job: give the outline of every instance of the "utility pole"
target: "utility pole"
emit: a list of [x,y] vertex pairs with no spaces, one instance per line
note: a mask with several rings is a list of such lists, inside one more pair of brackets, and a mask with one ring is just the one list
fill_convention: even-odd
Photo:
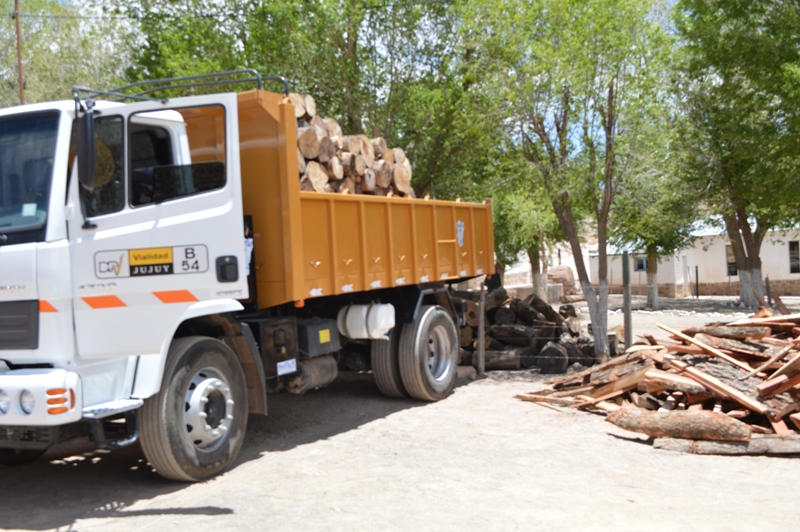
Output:
[[14,13],[13,18],[15,19],[16,33],[17,56],[18,70],[19,97],[20,105],[25,105],[24,90],[24,80],[22,60],[21,30],[20,27],[19,0],[15,0],[14,7]]

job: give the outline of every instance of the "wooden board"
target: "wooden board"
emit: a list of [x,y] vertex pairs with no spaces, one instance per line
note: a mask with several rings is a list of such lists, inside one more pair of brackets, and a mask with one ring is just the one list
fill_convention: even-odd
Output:
[[652,369],[653,365],[651,361],[642,364],[638,369],[627,374],[605,385],[599,386],[584,395],[594,398],[602,397],[617,391],[625,391],[636,387],[639,381],[643,379],[648,370]]
[[753,411],[762,414],[767,414],[768,410],[767,406],[746,395],[738,390],[707,374],[682,362],[675,360],[668,360],[663,355],[655,354],[648,354],[648,356],[654,360],[678,371],[694,379],[708,388],[718,393],[728,397],[748,408]]
[[748,372],[752,370],[752,367],[744,363],[739,361],[732,357],[723,353],[717,349],[700,342],[689,336],[661,324],[657,324],[658,327],[680,338],[689,343],[701,348],[707,353],[722,359]]
[[769,324],[775,323],[800,321],[800,313],[795,313],[797,314],[782,315],[763,318],[748,318],[734,321],[726,325],[737,326],[743,325],[744,326]]

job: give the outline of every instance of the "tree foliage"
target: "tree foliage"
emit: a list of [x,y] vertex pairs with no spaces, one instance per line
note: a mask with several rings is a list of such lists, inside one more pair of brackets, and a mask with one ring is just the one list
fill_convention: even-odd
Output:
[[757,2],[730,0],[681,0],[675,22],[682,38],[684,58],[678,87],[683,97],[688,127],[685,133],[687,144],[684,169],[686,178],[703,197],[711,213],[722,217],[736,258],[742,300],[754,306],[753,288],[762,293],[760,249],[768,230],[794,225],[798,220],[798,188],[795,171],[800,153],[800,111],[798,98],[800,91],[800,6],[792,0],[768,0]]
[[[669,45],[663,30],[650,19],[649,2],[642,0],[539,0],[520,4],[509,0],[490,3],[477,1],[469,3],[464,20],[474,21],[464,31],[480,54],[474,65],[485,75],[483,88],[503,102],[507,126],[525,158],[535,170],[536,180],[544,189],[563,230],[570,242],[595,329],[601,331],[605,329],[607,301],[607,245],[609,225],[617,192],[631,178],[637,157],[646,147],[653,111],[664,97],[663,76]],[[582,211],[591,216],[596,227],[599,250],[599,293],[595,292],[582,257],[577,221]],[[608,353],[604,335],[600,334],[595,344],[596,353]]]
[[130,45],[137,49],[135,64],[127,71],[131,81],[248,68],[267,74],[287,77],[294,91],[313,95],[319,111],[338,120],[346,133],[361,133],[385,137],[390,145],[405,148],[414,167],[414,187],[420,195],[427,192],[442,198],[482,199],[485,175],[492,173],[489,154],[498,150],[489,126],[475,113],[480,103],[471,96],[469,81],[465,79],[455,27],[458,23],[457,15],[448,6],[436,3],[384,4],[337,0],[246,2],[124,0],[113,3],[112,13],[129,15],[137,22],[137,30],[130,38]]

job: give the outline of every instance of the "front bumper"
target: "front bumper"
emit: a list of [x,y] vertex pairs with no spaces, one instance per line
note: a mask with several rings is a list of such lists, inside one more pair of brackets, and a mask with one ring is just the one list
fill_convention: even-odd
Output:
[[[53,427],[78,421],[82,418],[83,404],[82,382],[79,374],[62,369],[22,369],[0,372],[0,389],[10,397],[10,403],[5,414],[0,409],[0,426]],[[20,400],[24,390],[31,392],[35,400],[35,405],[30,413],[26,413],[22,408]]]

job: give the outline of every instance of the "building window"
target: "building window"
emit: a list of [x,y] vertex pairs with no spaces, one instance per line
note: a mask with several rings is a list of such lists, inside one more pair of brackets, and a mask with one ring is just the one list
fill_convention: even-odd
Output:
[[737,270],[735,256],[731,245],[726,245],[727,276],[737,276]]
[[800,273],[800,242],[796,241],[790,241],[789,244],[790,273]]
[[635,262],[634,267],[634,271],[647,271],[647,258],[645,257],[639,257],[634,259]]

